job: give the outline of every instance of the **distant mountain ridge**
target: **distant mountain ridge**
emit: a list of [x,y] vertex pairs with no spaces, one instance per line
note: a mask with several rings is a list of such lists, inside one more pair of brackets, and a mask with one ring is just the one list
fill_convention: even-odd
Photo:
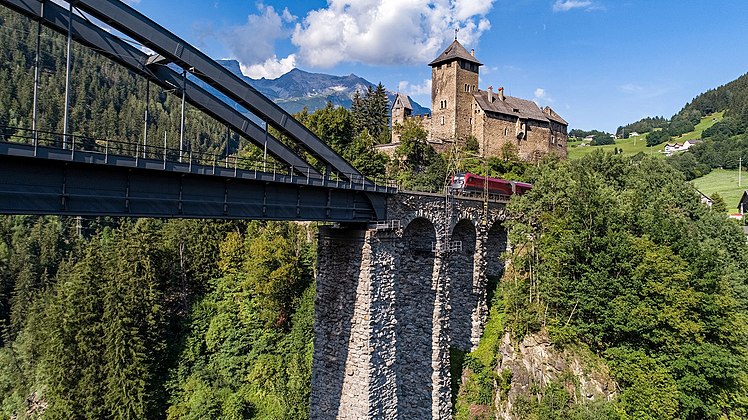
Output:
[[[310,113],[325,107],[327,103],[331,102],[335,105],[350,108],[352,103],[352,97],[357,90],[363,94],[369,86],[376,87],[374,83],[353,74],[345,76],[338,76],[319,73],[311,73],[296,68],[275,79],[255,79],[245,76],[241,71],[239,63],[235,60],[216,60],[222,65],[241,78],[290,113],[297,113],[306,107]],[[420,105],[411,98],[409,98],[414,109],[414,114],[430,114],[431,110]],[[397,93],[388,90],[388,97],[391,104]]]

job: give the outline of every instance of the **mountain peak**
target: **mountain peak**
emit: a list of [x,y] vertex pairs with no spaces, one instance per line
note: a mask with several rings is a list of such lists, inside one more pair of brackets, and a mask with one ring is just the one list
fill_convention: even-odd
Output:
[[[306,108],[311,112],[325,107],[328,102],[332,102],[335,106],[351,107],[352,99],[356,91],[364,92],[370,87],[376,87],[376,85],[363,78],[352,73],[344,76],[331,75],[322,73],[313,73],[298,68],[294,68],[282,75],[274,79],[261,78],[255,79],[242,75],[240,62],[233,59],[216,60],[233,73],[240,77],[260,92],[281,106],[290,113],[294,113]],[[429,109],[422,107],[411,99],[414,109],[414,113],[430,113]],[[389,92],[390,101],[394,97],[394,93]]]

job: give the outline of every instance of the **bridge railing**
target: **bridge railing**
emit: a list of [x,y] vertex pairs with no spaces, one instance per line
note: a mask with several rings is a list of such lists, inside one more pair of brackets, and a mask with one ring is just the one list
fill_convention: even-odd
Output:
[[63,150],[69,153],[71,160],[75,158],[75,152],[102,154],[106,163],[110,156],[130,157],[136,160],[141,159],[163,162],[165,168],[168,163],[187,164],[191,173],[193,167],[212,168],[212,173],[216,175],[216,169],[222,169],[222,175],[226,173],[226,169],[235,176],[249,172],[254,173],[256,177],[262,174],[271,174],[273,180],[305,183],[311,185],[379,192],[396,192],[398,188],[397,184],[383,177],[367,178],[357,174],[343,174],[339,176],[332,174],[328,176],[318,174],[314,167],[297,167],[272,161],[259,160],[230,154],[225,154],[170,148],[165,141],[163,145],[153,145],[73,134],[66,135],[56,132],[8,126],[0,126],[0,142],[26,144],[34,147],[34,157],[39,147]]

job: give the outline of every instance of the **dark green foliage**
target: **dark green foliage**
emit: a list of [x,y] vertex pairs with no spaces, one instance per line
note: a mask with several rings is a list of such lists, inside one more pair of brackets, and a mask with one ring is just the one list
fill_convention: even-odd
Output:
[[599,136],[601,137],[606,136],[610,137],[610,135],[612,134],[597,130],[593,130],[587,131],[579,129],[572,129],[569,133],[569,137],[575,137],[579,139],[586,138],[584,137],[591,136],[595,137]]
[[711,198],[713,202],[712,207],[712,211],[714,211],[718,213],[726,213],[728,210],[727,205],[724,200],[719,193],[714,193]]
[[602,134],[597,134],[595,135],[590,143],[590,145],[595,146],[615,144],[615,140],[610,134],[604,133],[600,133]]
[[328,103],[326,107],[311,114],[305,113],[298,114],[295,116],[313,132],[326,142],[366,176],[372,178],[380,177],[384,175],[387,156],[377,151],[372,147],[376,144],[376,138],[370,134],[369,128],[365,127],[359,131],[360,120],[361,116],[356,116],[355,112],[341,107],[335,107],[332,103]]
[[[72,134],[122,142],[142,143],[146,105],[146,81],[100,55],[73,43],[70,107],[70,125]],[[36,49],[36,23],[3,7],[0,11],[3,23],[0,39],[0,80],[4,81],[0,86],[0,125],[31,129],[32,123],[34,60]],[[38,129],[61,134],[63,129],[66,38],[43,27],[41,41],[41,59],[38,107]],[[169,148],[179,148],[181,98],[151,84],[150,89],[149,123],[147,143],[152,150],[162,150],[165,136]],[[225,126],[208,117],[200,111],[188,105],[186,109],[185,148],[195,153],[203,152],[220,154],[235,153],[239,147],[239,137],[234,134],[228,137]],[[111,143],[110,152],[121,152],[126,146]],[[247,142],[242,141],[242,148],[257,149]],[[93,139],[78,140],[91,143]]]
[[646,143],[648,147],[656,146],[656,145],[670,141],[671,136],[667,130],[656,130],[658,131],[653,131],[649,133],[646,137]]
[[634,132],[641,134],[647,133],[659,128],[667,128],[669,121],[663,117],[646,117],[636,122],[623,126],[617,128],[616,133],[617,136],[627,136]]
[[727,117],[716,123],[702,132],[702,138],[713,138],[726,139],[746,132],[746,122],[732,117]]
[[397,128],[400,132],[400,144],[396,150],[388,172],[398,183],[403,189],[427,191],[440,191],[446,182],[447,170],[447,164],[444,157],[436,152],[427,141],[427,133],[420,124],[408,118],[402,126]]
[[507,322],[516,335],[535,330],[543,323],[563,325],[574,332],[578,339],[607,356],[622,390],[619,406],[632,418],[669,418],[675,416],[691,419],[718,418],[723,411],[745,417],[746,372],[746,308],[748,298],[744,273],[748,270],[748,250],[737,226],[700,203],[697,193],[670,167],[656,158],[638,157],[632,160],[596,152],[580,160],[542,166],[534,173],[534,189],[508,206],[515,218],[509,237],[516,247],[511,266],[526,279],[505,292]]
[[270,418],[306,418],[309,410],[314,289],[312,275],[316,253],[309,228],[286,223],[253,224],[178,220],[167,222],[145,219],[110,227],[92,222],[90,237],[78,237],[69,219],[26,217],[1,217],[0,222],[0,249],[5,250],[3,276],[15,299],[3,301],[6,323],[16,327],[8,329],[0,353],[0,412],[5,418],[29,412],[43,415],[47,418],[162,418],[166,413],[175,418],[259,417]]
[[389,125],[390,109],[386,91],[382,83],[379,83],[376,88],[369,86],[363,96],[357,91],[353,97],[351,110],[355,131],[358,133],[367,132],[374,140],[376,144],[389,143]]
[[252,223],[245,235],[231,233],[221,247],[221,268],[223,277],[212,281],[212,289],[192,310],[190,333],[171,386],[173,390],[172,404],[168,412],[168,418],[307,418],[309,409],[309,382],[311,375],[312,335],[314,289],[312,275],[314,248],[306,239],[309,232],[297,225],[282,223]]
[[[734,127],[733,122],[728,122],[727,126],[723,126],[712,132],[712,136],[693,146],[686,152],[669,157],[668,162],[674,167],[682,172],[685,176],[689,180],[708,174],[714,168],[738,169],[741,156],[744,164],[748,159],[748,134],[738,134],[728,138],[725,133],[732,132],[729,127]],[[717,127],[716,123],[712,128]]]

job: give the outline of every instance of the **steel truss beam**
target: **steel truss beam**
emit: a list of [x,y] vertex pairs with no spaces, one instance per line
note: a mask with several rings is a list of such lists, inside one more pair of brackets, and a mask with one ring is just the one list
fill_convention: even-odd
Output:
[[[132,45],[74,14],[72,25],[73,39],[85,46],[91,48],[135,73],[147,78],[166,90],[176,90],[181,93],[183,81],[181,75],[168,67],[157,63],[150,63],[153,58]],[[312,175],[321,176],[319,172],[303,159],[244,115],[188,79],[184,88],[185,98],[189,103],[229,127],[261,148],[265,148],[265,140],[267,136],[267,152],[275,158],[293,167],[295,172],[302,176]],[[55,31],[66,35],[68,30],[68,11],[50,1],[42,2],[38,0],[0,0],[0,3],[36,20]]]
[[180,218],[329,221],[361,224],[384,219],[385,208],[373,208],[370,197],[384,194],[298,183],[302,178],[296,177],[296,182],[275,182],[273,174],[242,171],[235,175],[233,169],[221,168],[122,156],[108,156],[98,152],[76,151],[73,158],[70,150],[40,147],[35,151],[33,146],[19,143],[0,143],[0,214],[52,214],[57,215]]
[[359,172],[310,131],[281,108],[237,76],[188,43],[121,1],[115,0],[68,0],[74,2],[75,6],[136,40],[179,66],[192,72],[198,77],[252,112],[286,135],[318,159],[337,172],[338,176],[345,179],[363,177]]

